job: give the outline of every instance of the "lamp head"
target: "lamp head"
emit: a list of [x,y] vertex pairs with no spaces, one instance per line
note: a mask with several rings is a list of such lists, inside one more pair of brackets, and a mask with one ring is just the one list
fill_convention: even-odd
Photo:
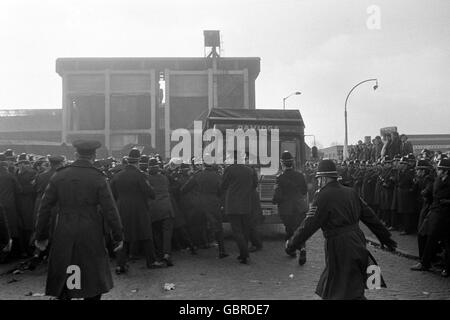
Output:
[[376,81],[376,83],[373,88],[375,90],[377,90],[378,86],[378,81]]

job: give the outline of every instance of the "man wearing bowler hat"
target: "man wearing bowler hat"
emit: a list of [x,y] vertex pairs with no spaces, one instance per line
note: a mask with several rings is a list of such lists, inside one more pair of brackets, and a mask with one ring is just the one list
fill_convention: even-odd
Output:
[[128,268],[127,261],[130,248],[133,244],[140,244],[144,251],[148,268],[161,267],[163,264],[156,261],[152,230],[152,224],[149,205],[149,201],[155,198],[155,194],[149,182],[145,173],[139,169],[139,162],[141,155],[139,150],[133,148],[130,152],[127,158],[128,163],[123,170],[116,174],[111,181],[111,189],[116,200],[124,230],[124,248],[120,250],[117,256],[117,264],[116,273],[119,274],[126,272]]
[[392,249],[396,247],[396,243],[392,240],[389,232],[383,225],[372,210],[358,195],[354,189],[341,185],[337,180],[338,176],[335,164],[332,160],[321,160],[316,175],[319,181],[319,189],[316,193],[312,204],[305,218],[290,240],[286,244],[286,250],[291,251],[297,249],[321,227],[325,238],[325,260],[326,264],[315,293],[324,299],[365,299],[364,290],[366,284],[367,270],[371,257],[366,247],[366,240],[359,226],[360,219],[377,236],[381,243]]
[[36,246],[42,251],[46,249],[50,233],[49,226],[52,208],[58,205],[59,212],[53,235],[53,241],[49,256],[48,271],[46,287],[46,295],[54,296],[62,299],[81,298],[98,300],[113,287],[113,283],[104,238],[104,220],[111,229],[114,241],[117,243],[116,250],[120,250],[123,245],[123,235],[120,217],[111,192],[106,176],[93,166],[97,149],[102,145],[99,141],[77,140],[72,143],[76,150],[76,161],[69,165],[58,169],[51,178],[44,193],[38,213],[36,229]]

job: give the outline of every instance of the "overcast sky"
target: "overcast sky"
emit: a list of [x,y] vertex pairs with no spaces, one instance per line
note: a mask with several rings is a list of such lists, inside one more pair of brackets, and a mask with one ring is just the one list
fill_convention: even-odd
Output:
[[[261,57],[261,71],[256,83],[256,108],[282,108],[282,98],[294,91],[301,91],[302,95],[288,98],[287,109],[300,109],[306,125],[306,133],[315,135],[322,146],[344,141],[344,101],[349,90],[358,82],[370,78],[379,78],[379,90],[373,91],[371,82],[360,86],[352,94],[348,102],[349,142],[355,142],[367,135],[375,136],[381,127],[397,125],[401,133],[450,133],[450,1],[446,0],[365,0],[317,1],[286,0],[256,1],[245,0],[231,1],[196,0],[182,1],[93,0],[85,1],[34,1],[0,0],[0,109],[31,108],[61,108],[61,80],[55,71],[55,60],[60,57],[203,57],[203,29],[220,29],[222,37],[224,57]],[[373,4],[380,9],[380,29],[369,29],[366,22],[372,15],[366,11]]]

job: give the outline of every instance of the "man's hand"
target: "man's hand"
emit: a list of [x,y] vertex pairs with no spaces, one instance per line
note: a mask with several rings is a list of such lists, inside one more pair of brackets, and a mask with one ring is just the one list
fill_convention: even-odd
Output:
[[291,246],[290,240],[287,240],[285,244],[285,250],[286,254],[287,254],[294,257],[296,254],[296,249]]
[[12,245],[12,239],[9,239],[8,244],[2,249],[3,250],[1,251],[6,253],[11,251]]
[[114,249],[114,250],[112,251],[117,252],[123,249],[123,241],[120,241]]
[[35,242],[35,246],[41,251],[45,251],[45,250],[47,247],[49,242],[48,239],[40,241],[36,240]]
[[397,247],[397,243],[394,240],[390,239],[391,240],[387,243],[382,244],[388,249],[386,250],[393,252],[395,251]]

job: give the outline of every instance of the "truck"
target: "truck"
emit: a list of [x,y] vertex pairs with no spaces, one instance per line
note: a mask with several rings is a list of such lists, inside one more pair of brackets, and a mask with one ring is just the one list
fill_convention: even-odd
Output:
[[[224,138],[223,144],[226,145],[226,133],[227,129],[241,129],[245,131],[249,129],[255,129],[260,139],[259,131],[263,129],[269,131],[277,128],[279,133],[278,148],[279,155],[286,150],[290,152],[294,158],[295,168],[303,172],[306,159],[306,146],[304,140],[304,130],[305,126],[299,110],[259,109],[236,109],[212,108],[207,115],[204,126],[204,130],[211,129],[220,130]],[[280,223],[281,221],[278,215],[277,205],[272,203],[276,182],[277,175],[281,170],[280,164],[278,158],[276,163],[277,171],[268,170],[268,165],[262,163],[258,153],[256,157],[257,161],[251,164],[257,171],[259,180],[258,189],[262,209],[264,217],[264,223]],[[246,144],[246,153],[250,152]],[[308,203],[307,196],[304,200]]]

